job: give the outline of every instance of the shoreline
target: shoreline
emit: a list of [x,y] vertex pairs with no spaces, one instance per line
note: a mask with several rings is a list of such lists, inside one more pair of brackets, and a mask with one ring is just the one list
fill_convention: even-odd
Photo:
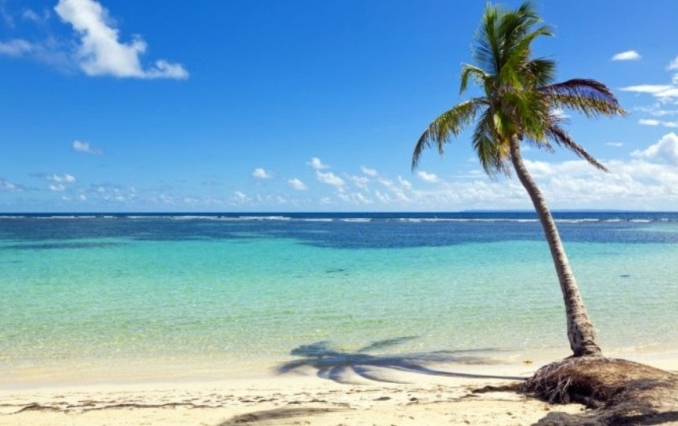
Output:
[[[502,350],[442,351],[427,353],[380,354],[369,355],[364,362],[362,354],[344,353],[319,357],[311,356],[263,357],[247,360],[211,356],[201,357],[110,358],[84,359],[66,361],[26,363],[20,370],[14,365],[7,364],[0,369],[0,390],[33,389],[57,387],[92,386],[102,383],[114,385],[128,385],[170,382],[198,382],[269,379],[294,374],[297,368],[287,368],[298,364],[303,373],[311,376],[321,368],[332,367],[344,364],[352,364],[369,368],[380,365],[387,371],[394,372],[401,370],[415,374],[430,374],[423,371],[427,369],[444,373],[518,376],[527,377],[541,365],[569,356],[568,350],[534,349],[523,351]],[[603,352],[605,356],[649,364],[670,371],[678,371],[678,348],[642,349],[617,348]],[[400,364],[409,364],[412,368],[403,368]]]
[[[427,365],[428,371],[416,372],[373,366],[357,374],[323,378],[318,369],[308,366],[283,375],[219,378],[211,379],[157,380],[120,383],[44,383],[31,386],[1,386],[3,399],[0,409],[0,423],[8,425],[95,425],[116,424],[137,425],[146,424],[231,426],[243,424],[262,425],[406,425],[454,424],[505,425],[532,424],[552,411],[577,413],[585,409],[579,405],[554,406],[511,392],[474,393],[474,389],[516,383],[515,377],[527,377],[543,364],[516,362],[511,364],[491,365]],[[672,371],[678,371],[678,352],[626,358]],[[431,371],[448,374],[430,374]]]

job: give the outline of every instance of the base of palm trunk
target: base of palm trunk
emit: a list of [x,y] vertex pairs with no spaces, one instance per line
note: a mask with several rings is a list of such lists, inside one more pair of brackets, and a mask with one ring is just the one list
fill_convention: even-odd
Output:
[[541,368],[529,379],[520,386],[520,391],[552,403],[581,403],[594,410],[575,415],[553,412],[538,422],[537,425],[635,425],[678,422],[678,375],[652,367],[626,360],[601,357],[573,357],[549,364]]

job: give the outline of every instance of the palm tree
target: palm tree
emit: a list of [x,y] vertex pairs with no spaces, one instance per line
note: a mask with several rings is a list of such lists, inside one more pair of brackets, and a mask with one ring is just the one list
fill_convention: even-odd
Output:
[[594,328],[589,318],[554,221],[542,194],[524,165],[521,155],[521,144],[528,143],[534,147],[553,151],[552,143],[570,150],[600,170],[607,171],[605,167],[574,141],[561,125],[563,121],[562,111],[569,109],[591,117],[625,115],[624,111],[608,87],[598,81],[587,79],[574,79],[554,84],[555,61],[531,56],[531,43],[540,36],[552,36],[552,30],[543,23],[532,4],[528,1],[513,11],[506,11],[495,5],[488,4],[476,35],[473,55],[474,65],[464,64],[461,73],[461,94],[465,91],[470,80],[478,85],[483,95],[458,104],[435,119],[421,136],[413,152],[412,169],[416,168],[423,150],[434,145],[442,155],[444,145],[475,120],[471,143],[485,171],[493,179],[499,174],[511,175],[510,163],[533,203],[545,233],[558,277],[566,309],[568,337],[574,356],[603,356],[596,342]]

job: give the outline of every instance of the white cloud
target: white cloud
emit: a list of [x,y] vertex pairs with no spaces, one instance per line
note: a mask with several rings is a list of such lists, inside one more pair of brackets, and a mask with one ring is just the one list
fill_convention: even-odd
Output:
[[26,20],[37,22],[41,21],[41,19],[39,15],[33,11],[29,9],[27,9],[23,12],[22,17],[25,21]]
[[238,203],[243,203],[248,201],[249,199],[247,196],[247,195],[240,191],[235,191],[233,195],[233,200]]
[[49,185],[49,187],[50,190],[56,192],[61,192],[65,191],[66,188],[65,185],[61,184],[53,184]]
[[72,149],[77,152],[92,154],[100,154],[103,152],[99,149],[96,149],[92,147],[91,146],[89,142],[88,142],[76,140],[72,142]]
[[403,189],[408,191],[412,189],[412,183],[405,179],[400,176],[398,176],[398,181]]
[[423,171],[418,171],[417,173],[420,179],[426,182],[431,183],[435,183],[439,182],[439,179],[437,175]]
[[356,204],[363,205],[372,204],[373,202],[372,200],[361,193],[352,193],[350,194],[338,194],[338,198],[343,201],[350,204]]
[[273,177],[271,173],[262,168],[257,168],[253,171],[252,175],[254,178],[261,179],[270,179]]
[[655,119],[640,119],[639,122],[639,124],[643,125],[654,126],[658,126],[660,123],[660,121]]
[[366,175],[374,177],[378,176],[378,174],[377,170],[363,166],[361,166],[361,171]]
[[293,178],[288,180],[288,185],[292,188],[299,191],[307,190],[308,189],[307,185],[297,178]]
[[323,164],[321,160],[316,157],[314,157],[306,164],[316,170],[320,170],[329,168],[330,166]]
[[119,41],[119,31],[115,27],[108,15],[108,11],[94,0],[60,0],[54,9],[64,22],[71,24],[80,37],[80,42],[76,54],[76,59],[79,66],[87,75],[98,76],[108,75],[123,78],[130,78],[152,79],[159,78],[186,79],[190,74],[179,64],[172,64],[164,60],[157,60],[154,66],[144,69],[140,61],[140,55],[146,52],[147,46],[144,40],[139,36],[135,36],[130,43],[123,43]]
[[318,169],[316,172],[317,179],[321,182],[335,187],[338,189],[342,189],[345,183],[342,179],[331,172],[320,172]]
[[7,42],[0,42],[0,55],[5,55],[10,56],[17,57],[32,53],[36,48],[33,44],[25,40],[21,39],[14,39]]
[[629,50],[631,51],[627,51],[615,54],[612,58],[613,61],[622,61],[639,60],[642,56],[637,52],[633,50]]
[[567,114],[566,114],[565,110],[558,108],[554,109],[552,109],[551,112],[553,116],[561,120],[565,120],[570,118],[571,117]]
[[72,61],[64,51],[61,42],[53,38],[50,38],[45,41],[40,43],[35,43],[22,39],[15,39],[4,42],[0,42],[0,55],[10,56],[15,58],[26,57],[49,65],[64,71],[72,71],[74,68]]
[[621,147],[625,144],[618,142],[608,142],[604,144],[607,146],[616,147]]
[[22,189],[21,187],[15,184],[4,179],[0,179],[0,192],[8,192],[21,191]]
[[[669,70],[678,70],[678,56],[670,62],[667,68]],[[676,77],[678,76],[674,76],[674,80]]]
[[363,189],[363,190],[367,190],[370,182],[370,179],[364,176],[350,176],[350,178],[357,187]]
[[54,175],[47,176],[47,180],[59,183],[72,183],[76,181],[76,178],[70,174],[66,174],[62,176],[56,175],[58,174],[52,174]]
[[678,166],[678,135],[672,132],[665,135],[656,143],[641,151],[641,150],[633,151],[632,157],[645,159],[651,161]]
[[619,90],[640,93],[646,93],[651,94],[657,96],[670,90],[674,87],[670,85],[652,85],[647,84],[643,85],[639,85],[624,87]]

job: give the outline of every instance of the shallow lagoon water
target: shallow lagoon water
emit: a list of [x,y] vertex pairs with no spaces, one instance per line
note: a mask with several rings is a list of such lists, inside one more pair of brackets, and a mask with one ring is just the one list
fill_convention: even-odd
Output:
[[[0,370],[8,382],[34,377],[67,376],[87,365],[94,366],[94,375],[130,366],[196,366],[207,375],[230,369],[267,369],[287,360],[296,347],[322,342],[350,353],[378,341],[406,338],[382,350],[391,353],[424,353],[474,351],[515,354],[549,351],[567,355],[564,312],[555,273],[538,223],[530,213],[425,214],[123,215],[60,216],[24,215],[0,217]],[[655,352],[678,349],[677,312],[678,292],[678,213],[598,213],[558,213],[559,227],[574,270],[604,350],[615,353]]]

